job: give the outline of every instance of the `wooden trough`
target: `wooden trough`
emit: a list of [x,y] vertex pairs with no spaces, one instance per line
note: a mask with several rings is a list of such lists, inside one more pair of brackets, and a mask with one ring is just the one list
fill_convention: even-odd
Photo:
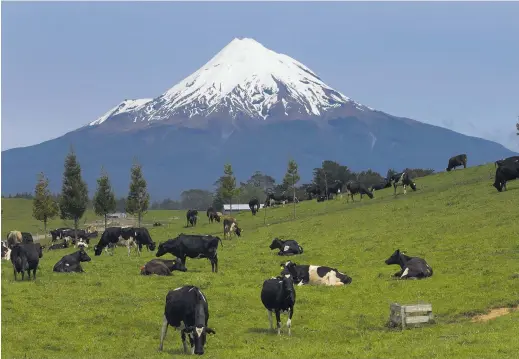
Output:
[[392,303],[390,306],[390,325],[394,327],[400,327],[405,330],[408,325],[415,326],[420,325],[426,323],[432,323],[433,321],[432,304],[427,303],[425,304],[421,304],[403,305],[396,303]]

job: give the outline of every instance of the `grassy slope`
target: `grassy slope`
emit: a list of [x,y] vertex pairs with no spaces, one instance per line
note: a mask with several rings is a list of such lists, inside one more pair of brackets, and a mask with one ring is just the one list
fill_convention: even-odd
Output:
[[[212,275],[208,260],[187,260],[187,273],[175,272],[173,277],[142,277],[138,268],[154,255],[145,251],[143,258],[127,257],[124,249],[119,249],[114,258],[103,254],[83,266],[87,273],[66,275],[51,273],[52,267],[60,257],[73,250],[44,254],[36,282],[13,283],[12,265],[2,262],[2,358],[84,358],[168,358],[181,352],[180,334],[170,328],[165,341],[163,354],[157,351],[166,291],[188,283],[201,287],[209,300],[210,324],[218,333],[208,338],[205,358],[276,358],[285,357],[308,358],[419,358],[516,358],[519,351],[519,342],[514,334],[519,328],[519,313],[510,314],[485,323],[471,323],[468,316],[498,306],[510,306],[519,302],[519,279],[512,275],[519,272],[519,226],[518,215],[519,183],[510,183],[508,192],[498,193],[490,184],[494,170],[490,165],[431,176],[417,180],[419,191],[393,197],[391,189],[377,192],[374,200],[365,199],[363,203],[347,204],[345,199],[327,203],[303,202],[297,207],[298,221],[280,222],[291,215],[292,208],[269,210],[266,219],[270,226],[263,226],[264,212],[253,218],[249,212],[236,216],[244,230],[243,238],[225,242],[219,250],[220,272]],[[281,339],[268,332],[268,319],[259,297],[263,280],[279,273],[282,259],[267,247],[274,236],[297,239],[306,251],[293,259],[297,262],[334,266],[353,277],[352,284],[342,288],[298,287],[291,339],[283,330]],[[411,303],[420,301],[431,302],[437,322],[432,326],[399,332],[385,328],[391,302]],[[434,269],[434,277],[421,281],[397,281],[389,278],[398,268],[382,262],[397,248],[424,257]],[[221,233],[221,224],[208,224],[204,212],[196,230],[182,228],[184,216],[167,227],[150,229],[154,241],[161,241],[183,232]],[[165,221],[173,216],[171,211],[155,211],[149,215]],[[29,212],[20,216],[20,226],[30,216]],[[3,218],[2,226],[12,227],[11,222]]]

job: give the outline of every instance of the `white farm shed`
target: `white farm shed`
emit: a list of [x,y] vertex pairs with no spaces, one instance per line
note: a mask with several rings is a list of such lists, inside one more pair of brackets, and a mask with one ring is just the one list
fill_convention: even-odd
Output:
[[[247,204],[232,204],[232,212],[245,211],[250,211],[249,205]],[[224,209],[223,207],[224,213],[230,213],[230,205],[228,204],[224,204]],[[264,208],[264,204],[260,204],[260,208]]]

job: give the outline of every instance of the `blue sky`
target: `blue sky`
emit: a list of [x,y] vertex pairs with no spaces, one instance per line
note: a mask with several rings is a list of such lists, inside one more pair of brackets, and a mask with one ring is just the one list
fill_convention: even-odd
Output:
[[310,3],[278,2],[249,3],[109,2],[67,2],[31,3],[2,2],[2,102],[1,111],[2,149],[35,144],[61,135],[96,119],[124,99],[156,97],[199,68],[235,37],[252,37],[274,51],[287,54],[308,66],[328,84],[358,102],[388,113],[442,126],[464,133],[497,141],[519,152],[519,139],[514,132],[519,106],[519,2],[495,3],[401,2],[397,3],[349,2]]

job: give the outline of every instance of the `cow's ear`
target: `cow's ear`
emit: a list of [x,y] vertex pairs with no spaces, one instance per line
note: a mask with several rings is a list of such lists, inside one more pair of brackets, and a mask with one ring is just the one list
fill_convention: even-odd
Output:
[[207,327],[206,330],[207,333],[210,334],[216,334],[216,331],[215,333],[214,329]]

